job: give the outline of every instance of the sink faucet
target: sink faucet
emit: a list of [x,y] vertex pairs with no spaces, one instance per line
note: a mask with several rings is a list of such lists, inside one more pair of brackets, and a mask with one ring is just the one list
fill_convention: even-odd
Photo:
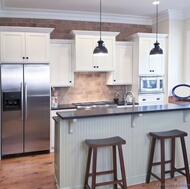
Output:
[[127,105],[129,97],[131,100],[132,98],[132,104],[134,108],[135,102],[135,98],[134,94],[130,91],[128,91],[124,96],[124,102],[126,107]]

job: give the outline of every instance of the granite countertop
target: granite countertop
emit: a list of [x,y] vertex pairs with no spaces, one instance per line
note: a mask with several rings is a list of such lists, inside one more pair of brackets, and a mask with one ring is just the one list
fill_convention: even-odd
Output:
[[[75,105],[71,104],[60,104],[58,107],[54,108],[51,107],[51,110],[58,110],[71,109],[76,109],[77,107]],[[124,105],[124,101],[120,101],[116,104],[119,106],[123,106]],[[127,105],[132,105],[132,103],[128,103]],[[135,105],[138,105],[138,103],[135,103]]]
[[67,109],[76,109],[76,106],[75,106],[71,104],[60,104],[58,107],[54,108],[51,107],[51,110],[59,110],[64,109],[62,110]]
[[190,104],[168,104],[164,105],[157,105],[141,106],[122,108],[101,108],[86,110],[81,110],[65,112],[57,112],[57,115],[62,119],[76,119],[92,117],[112,116],[114,116],[128,114],[134,114],[151,113],[158,112],[171,111],[186,110],[190,110]]

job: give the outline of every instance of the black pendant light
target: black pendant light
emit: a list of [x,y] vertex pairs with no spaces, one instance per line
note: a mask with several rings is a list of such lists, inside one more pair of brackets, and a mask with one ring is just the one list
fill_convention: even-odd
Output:
[[163,51],[160,47],[158,41],[158,4],[161,3],[157,0],[156,1],[152,3],[155,5],[156,5],[156,42],[154,44],[154,48],[150,51],[150,55],[162,55],[163,53]]
[[97,56],[96,55],[100,56],[98,55],[107,55],[108,53],[108,51],[104,44],[104,42],[101,38],[101,0],[100,1],[100,40],[96,43],[98,43],[98,46],[94,49],[93,54],[93,55]]

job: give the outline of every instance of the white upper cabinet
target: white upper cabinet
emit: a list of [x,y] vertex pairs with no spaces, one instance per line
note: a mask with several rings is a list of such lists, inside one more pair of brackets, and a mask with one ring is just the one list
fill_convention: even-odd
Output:
[[73,41],[71,40],[51,40],[51,55],[50,68],[51,86],[56,87],[60,87],[71,86],[75,83],[73,81],[74,79],[74,74],[72,71],[72,51]]
[[116,47],[115,52],[116,50],[115,65],[115,71],[107,73],[107,85],[131,85],[132,83],[132,69],[133,51],[133,43],[131,42],[116,42]]
[[137,70],[135,71],[137,75],[164,75],[165,73],[166,56],[167,52],[166,48],[167,42],[167,35],[165,34],[158,34],[158,42],[159,42],[164,54],[162,55],[152,55],[150,56],[149,54],[151,50],[154,46],[154,44],[156,41],[156,34],[148,33],[138,33],[128,37],[127,39],[134,42],[134,68]]
[[49,62],[50,58],[49,54],[50,44],[50,32],[53,30],[50,28],[17,28],[15,27],[11,28],[11,31],[2,31],[0,35],[1,35],[1,62],[18,63],[40,63]]
[[74,58],[73,65],[74,71],[78,72],[83,71],[83,72],[94,71],[110,71],[114,70],[115,49],[115,37],[120,33],[116,32],[102,32],[102,41],[103,39],[105,45],[108,50],[108,55],[104,56],[94,56],[93,53],[94,48],[97,46],[97,41],[101,40],[100,39],[100,32],[88,31],[72,30],[72,34],[74,37]]
[[[157,39],[153,38],[154,39],[150,38],[148,39],[146,38],[142,38],[144,39],[139,39],[139,73],[140,75],[144,75],[155,74],[162,75],[164,74],[165,56],[163,55],[149,55],[150,51],[154,46],[155,40]],[[160,46],[164,52],[165,54],[165,39],[159,39]]]

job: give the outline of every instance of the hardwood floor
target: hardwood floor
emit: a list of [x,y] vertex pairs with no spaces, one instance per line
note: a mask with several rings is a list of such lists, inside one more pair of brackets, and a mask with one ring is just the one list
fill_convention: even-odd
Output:
[[[53,153],[49,154],[47,154],[31,156],[12,158],[0,160],[0,189],[56,189],[53,173],[54,172],[53,157]],[[166,189],[187,189],[185,177],[181,176],[173,179],[169,179],[166,181],[166,185],[167,185]],[[132,186],[128,186],[128,189],[160,189],[159,182],[155,181],[148,184],[141,184]]]
[[53,159],[53,153],[51,154],[47,154],[39,155],[14,158],[4,159],[0,161],[0,188],[3,189],[56,189],[55,184],[53,173],[54,172]]

